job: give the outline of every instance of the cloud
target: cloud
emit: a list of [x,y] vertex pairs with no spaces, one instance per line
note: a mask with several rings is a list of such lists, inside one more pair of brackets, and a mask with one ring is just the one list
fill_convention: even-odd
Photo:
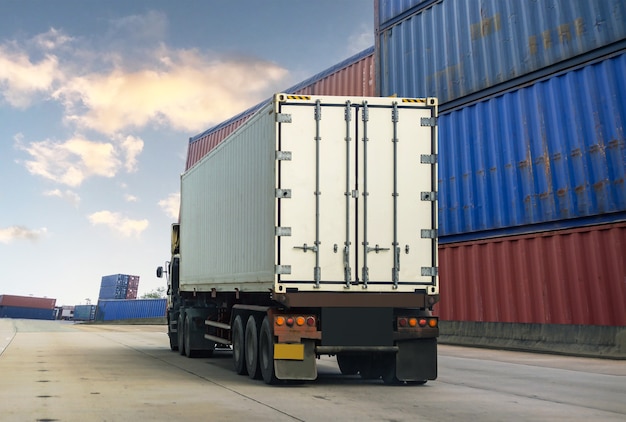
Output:
[[276,64],[262,60],[238,57],[224,57],[212,58],[196,50],[171,50],[164,47],[155,52],[150,61],[141,69],[131,71],[120,66],[108,71],[99,71],[68,78],[67,82],[54,93],[53,97],[65,104],[66,120],[82,128],[86,128],[109,134],[131,129],[139,129],[152,124],[185,131],[198,131],[210,124],[220,122],[269,96],[286,76],[287,71]]
[[67,201],[76,207],[77,207],[80,202],[80,198],[78,194],[70,190],[62,191],[58,189],[46,191],[43,194],[50,197],[57,197],[63,199]]
[[143,149],[144,142],[139,138],[132,136],[113,136],[110,143],[90,140],[80,135],[76,135],[64,141],[47,140],[25,143],[22,134],[18,134],[14,137],[16,147],[30,155],[30,159],[21,161],[29,173],[59,183],[73,187],[80,186],[85,179],[94,176],[110,178],[114,177],[123,165],[127,172],[134,172],[137,167],[137,157]]
[[125,194],[124,197],[127,202],[138,202],[138,198],[136,196],[129,194]]
[[121,164],[115,146],[111,143],[100,142],[88,140],[79,135],[62,142],[57,142],[49,139],[42,141],[26,144],[22,143],[22,138],[19,134],[16,138],[16,147],[31,155],[31,160],[24,160],[23,163],[29,173],[63,184],[73,187],[77,187],[87,178],[91,176],[114,177]]
[[104,225],[125,237],[138,236],[148,227],[149,223],[147,219],[137,220],[131,219],[119,213],[104,210],[89,215],[88,218],[92,225]]
[[363,24],[357,31],[351,34],[348,38],[348,54],[355,54],[364,50],[370,47],[374,44],[374,37],[372,31],[368,26]]
[[180,200],[180,193],[172,193],[165,199],[159,201],[158,204],[168,217],[172,218],[177,220],[179,218]]
[[29,229],[23,226],[13,226],[6,228],[0,228],[0,243],[4,243],[7,244],[14,240],[19,239],[23,239],[32,241],[36,241],[47,233],[47,229],[43,228],[36,230]]
[[53,88],[54,82],[62,78],[61,72],[59,68],[59,62],[57,57],[49,54],[44,56],[40,61],[33,62],[27,53],[22,51],[16,52],[12,52],[8,50],[7,46],[0,45],[0,94],[10,106],[20,109],[24,109],[29,106],[37,94],[45,94]]

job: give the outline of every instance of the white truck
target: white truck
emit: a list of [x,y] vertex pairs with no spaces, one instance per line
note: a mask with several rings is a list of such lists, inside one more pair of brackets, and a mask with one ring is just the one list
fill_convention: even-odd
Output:
[[316,361],[322,355],[335,355],[341,372],[390,383],[423,383],[437,378],[437,350],[438,320],[431,312],[439,297],[437,264],[437,99],[338,97],[278,94],[181,177],[181,203],[179,223],[172,225],[172,258],[156,274],[168,274],[168,330],[171,348],[187,356],[211,355],[216,346],[232,348],[235,371],[273,384],[282,380],[314,380],[317,376]]

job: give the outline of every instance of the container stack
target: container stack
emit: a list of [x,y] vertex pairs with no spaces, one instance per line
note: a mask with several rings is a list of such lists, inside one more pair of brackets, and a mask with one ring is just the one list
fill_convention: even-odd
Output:
[[99,299],[135,299],[137,296],[137,292],[139,281],[139,276],[135,276],[123,274],[115,274],[102,277],[100,290]]
[[626,263],[624,259],[626,247],[626,143],[624,127],[626,120],[626,3],[622,0],[543,0],[528,2],[513,0],[464,1],[460,0],[377,0],[376,5],[377,94],[381,96],[420,97],[439,97],[439,213],[441,300],[438,311],[442,318],[448,321],[626,326]]
[[0,318],[32,319],[51,320],[55,320],[55,307],[56,299],[44,298],[28,296],[0,295]]

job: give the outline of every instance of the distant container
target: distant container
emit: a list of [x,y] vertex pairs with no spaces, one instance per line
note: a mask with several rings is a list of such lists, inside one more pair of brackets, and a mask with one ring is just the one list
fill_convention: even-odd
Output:
[[34,308],[18,306],[10,306],[0,305],[0,318],[27,319],[50,320],[55,320],[55,312],[54,308],[50,309],[38,308]]
[[541,0],[531,1],[509,0],[452,0],[430,1],[378,0],[376,6],[378,21],[375,25],[378,66],[377,73],[378,94],[382,96],[417,97],[433,96],[439,98],[440,112],[445,111],[445,103],[490,88],[595,50],[606,48],[615,51],[623,48],[626,37],[626,2],[622,0]]
[[440,303],[435,307],[442,320],[453,321],[590,325],[601,326],[626,326],[626,222],[613,224],[490,239],[439,245],[439,272],[441,280]]
[[139,280],[139,276],[135,276],[124,274],[115,274],[102,277],[99,299],[127,299],[129,284],[131,280],[138,285]]
[[137,297],[139,282],[139,277],[137,276],[129,276],[128,286],[127,290],[126,299],[136,299]]
[[[626,140],[625,135],[626,113],[626,54],[620,54],[565,72],[557,74],[535,83],[441,114],[439,118],[440,159],[439,164],[439,232],[442,242],[477,239],[492,235],[513,234],[509,229],[549,222],[557,224],[550,229],[578,226],[582,223],[576,219],[602,216],[604,223],[626,219]],[[463,235],[463,239],[447,238],[456,235]],[[527,231],[538,231],[530,227]]]
[[135,300],[99,300],[96,315],[97,321],[105,321],[124,320],[158,318],[166,316],[166,299],[139,299]]
[[56,299],[46,298],[27,296],[5,295],[0,295],[0,306],[17,307],[33,308],[50,310],[54,310]]
[[[370,97],[375,95],[375,75],[374,46],[363,51],[302,82],[281,92],[293,94],[306,95],[362,96]],[[237,115],[190,139],[187,156],[186,171],[190,168],[215,147],[225,138],[245,122],[260,109],[272,100],[269,99]]]
[[78,305],[74,307],[74,317],[73,317],[75,321],[91,321],[95,319],[96,309],[96,305]]

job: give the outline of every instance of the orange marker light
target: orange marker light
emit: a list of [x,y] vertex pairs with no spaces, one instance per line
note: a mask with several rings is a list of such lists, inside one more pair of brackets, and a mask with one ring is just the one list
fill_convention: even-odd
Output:
[[277,316],[275,320],[276,325],[281,326],[283,326],[285,323],[285,318],[282,316]]
[[412,327],[416,327],[417,323],[417,319],[415,318],[410,318],[409,321],[409,326]]
[[429,319],[428,324],[431,328],[435,328],[437,325],[437,319]]
[[301,326],[303,326],[305,323],[305,318],[302,316],[298,316],[296,319],[296,325]]

